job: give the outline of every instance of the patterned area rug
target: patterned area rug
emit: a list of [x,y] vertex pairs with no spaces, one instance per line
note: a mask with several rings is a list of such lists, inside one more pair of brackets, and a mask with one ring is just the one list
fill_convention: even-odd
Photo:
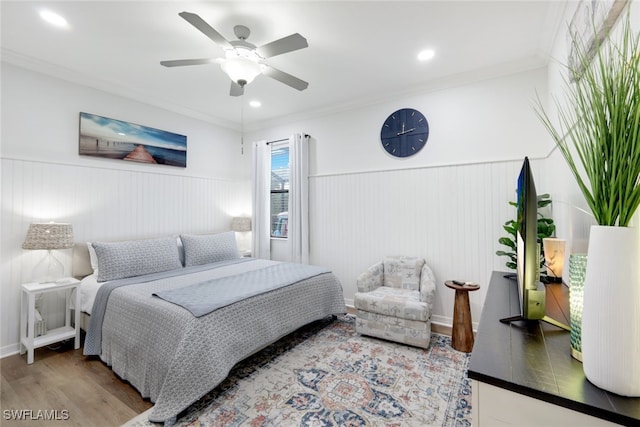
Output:
[[[237,365],[224,382],[193,405],[178,418],[177,426],[248,426],[252,427],[281,426],[394,426],[471,426],[471,386],[466,374],[470,355],[453,350],[450,346],[450,337],[433,333],[430,346],[425,350],[361,336],[355,333],[353,316],[341,316],[335,322],[329,319],[314,323],[295,332]],[[128,427],[152,426],[144,413],[125,424]]]

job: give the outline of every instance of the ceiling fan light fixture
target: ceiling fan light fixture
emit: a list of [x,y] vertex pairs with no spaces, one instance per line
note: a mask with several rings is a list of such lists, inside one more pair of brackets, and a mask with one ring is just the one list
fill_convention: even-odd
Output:
[[231,80],[239,84],[240,81],[244,81],[246,84],[252,82],[257,75],[261,74],[261,65],[246,58],[237,58],[227,59],[221,66],[222,70],[229,76]]
[[233,32],[239,40],[229,41],[199,16],[197,14],[185,11],[178,14],[185,20],[216,44],[225,50],[225,58],[214,59],[204,58],[161,61],[160,65],[167,67],[175,67],[208,64],[214,62],[220,64],[222,70],[229,76],[232,81],[230,86],[229,95],[235,97],[244,95],[244,86],[254,80],[257,75],[262,74],[299,91],[305,90],[309,84],[303,80],[263,63],[264,59],[269,58],[308,47],[308,42],[304,37],[297,33],[284,37],[258,47],[246,40],[250,34],[249,28],[241,25],[236,25]]
[[231,80],[239,84],[242,80],[243,82],[242,86],[253,81],[257,75],[261,74],[263,66],[258,62],[259,58],[254,52],[240,47],[235,49],[229,50],[224,54],[226,58],[221,65],[222,70],[229,76]]

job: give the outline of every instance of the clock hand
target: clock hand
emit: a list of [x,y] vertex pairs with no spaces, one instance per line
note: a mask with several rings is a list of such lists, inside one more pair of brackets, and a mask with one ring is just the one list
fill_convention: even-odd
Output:
[[403,128],[403,131],[397,133],[397,136],[400,136],[407,133],[411,132],[415,130],[415,128],[410,128],[412,129],[404,130]]

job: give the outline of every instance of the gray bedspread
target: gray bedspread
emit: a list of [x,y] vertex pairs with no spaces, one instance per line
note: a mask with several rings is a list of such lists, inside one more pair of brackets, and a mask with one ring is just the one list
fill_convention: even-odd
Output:
[[[138,284],[190,274],[206,270],[213,270],[227,265],[250,261],[246,258],[240,258],[216,263],[189,267],[181,269],[172,270],[132,277],[106,282],[98,290],[93,306],[88,331],[84,342],[83,355],[100,355],[102,346],[102,327],[109,297],[112,291],[117,288],[134,284]],[[215,273],[212,273],[212,277],[216,277]]]
[[224,380],[233,366],[248,356],[304,325],[327,316],[346,312],[341,284],[333,274],[325,273],[227,305],[201,317],[196,317],[186,309],[151,294],[181,288],[192,284],[257,270],[278,264],[273,261],[253,259],[246,262],[165,278],[113,289],[108,299],[101,330],[102,336],[100,358],[111,367],[115,373],[132,384],[142,395],[155,403],[149,418],[151,422],[171,422],[182,411]]
[[304,280],[329,271],[325,268],[295,263],[280,263],[263,268],[243,273],[205,281],[181,288],[156,292],[154,295],[189,310],[194,316],[199,317],[207,314],[217,309],[244,299]]

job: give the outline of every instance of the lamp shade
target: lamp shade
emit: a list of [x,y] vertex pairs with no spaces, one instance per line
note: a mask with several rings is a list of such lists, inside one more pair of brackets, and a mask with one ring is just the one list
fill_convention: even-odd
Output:
[[561,283],[562,279],[564,263],[566,241],[564,239],[552,238],[543,238],[543,244],[545,260],[545,263],[547,267],[547,276],[551,282],[556,282]]
[[34,223],[30,224],[25,240],[22,246],[23,249],[38,250],[67,249],[74,246],[72,225],[68,223],[51,223]]
[[247,217],[234,217],[232,220],[231,227],[232,231],[239,232],[246,232],[251,231],[251,218]]

